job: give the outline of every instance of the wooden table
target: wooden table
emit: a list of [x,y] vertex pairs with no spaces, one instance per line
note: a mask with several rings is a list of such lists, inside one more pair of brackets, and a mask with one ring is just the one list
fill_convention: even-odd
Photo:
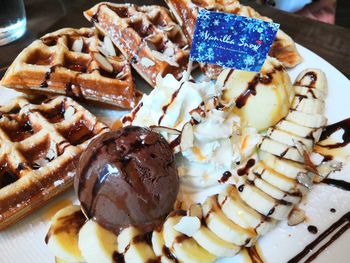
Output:
[[[262,6],[252,3],[253,7],[261,13],[273,19],[277,22],[281,24],[281,28],[292,37],[295,41],[311,50],[322,57],[350,78],[350,30],[339,26],[330,25],[292,14],[286,13],[270,7]],[[2,76],[9,65],[22,49],[28,45],[35,39],[48,32],[64,27],[70,27],[91,26],[82,15],[82,11],[94,5],[97,1],[89,0],[25,0],[28,23],[27,28],[27,33],[21,39],[6,46],[0,47],[0,77]],[[162,0],[131,0],[127,2],[149,4],[164,4]]]

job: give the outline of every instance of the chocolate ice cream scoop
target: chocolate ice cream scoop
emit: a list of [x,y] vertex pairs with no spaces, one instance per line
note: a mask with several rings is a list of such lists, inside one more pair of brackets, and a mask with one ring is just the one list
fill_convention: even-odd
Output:
[[172,209],[178,193],[179,185],[179,180],[172,150],[166,140],[159,134],[148,129],[135,126],[129,126],[113,132],[105,133],[93,141],[81,157],[74,185],[83,210],[88,217],[95,220],[102,226],[116,233],[125,226],[133,225],[148,231],[155,227]]

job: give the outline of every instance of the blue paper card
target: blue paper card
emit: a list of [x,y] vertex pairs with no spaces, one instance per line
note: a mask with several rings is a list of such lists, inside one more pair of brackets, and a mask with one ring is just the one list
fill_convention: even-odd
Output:
[[259,72],[265,60],[279,28],[279,24],[267,22],[257,19],[234,15],[226,13],[209,11],[201,8],[197,17],[195,30],[192,43],[190,56],[190,60],[206,63],[219,65],[225,67],[249,71]]

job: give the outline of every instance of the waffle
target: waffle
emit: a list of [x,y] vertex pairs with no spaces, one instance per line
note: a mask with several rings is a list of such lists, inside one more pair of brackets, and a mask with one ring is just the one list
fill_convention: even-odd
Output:
[[94,29],[86,28],[76,29],[66,28],[46,35],[39,40],[34,41],[30,46],[23,50],[8,69],[1,83],[4,87],[13,88],[22,92],[31,93],[46,93],[65,94],[72,97],[105,103],[124,108],[131,108],[135,106],[138,98],[138,94],[135,90],[130,65],[119,51],[115,48],[109,39],[105,39]]
[[118,47],[135,69],[151,86],[155,86],[156,77],[159,73],[163,76],[169,73],[174,75],[177,79],[181,78],[184,71],[186,70],[189,56],[189,47],[188,42],[180,26],[174,22],[168,10],[159,6],[139,6],[127,4],[114,4],[105,2],[96,5],[90,9],[84,12],[85,17],[106,35],[110,37],[114,44]]
[[[242,5],[236,0],[197,0],[192,2],[191,0],[166,0],[166,2],[184,31],[190,43],[192,43],[192,37],[194,33],[196,19],[198,12],[198,8],[204,8],[212,10],[230,13],[248,17],[256,18],[271,22],[272,20],[266,17],[262,16],[251,7]],[[290,68],[295,66],[300,63],[301,63],[302,59],[296,48],[294,41],[286,34],[281,30],[279,30],[275,40],[270,50],[269,55],[276,58],[281,61],[284,67]],[[216,65],[201,64],[202,69],[206,75],[215,80],[222,70],[222,68]]]
[[44,204],[53,197],[62,192],[72,185],[75,169],[81,153],[92,139],[99,134],[109,130],[109,128],[97,120],[95,116],[71,99],[63,95],[46,101],[30,101],[23,97],[16,98],[7,105],[0,108],[1,115],[0,126],[0,230],[14,223]]

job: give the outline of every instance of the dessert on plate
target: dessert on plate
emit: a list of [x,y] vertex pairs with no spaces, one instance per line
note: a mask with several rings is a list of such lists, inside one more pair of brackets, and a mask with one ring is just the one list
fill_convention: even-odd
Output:
[[[236,1],[207,1],[167,0],[170,10],[159,6],[139,6],[128,4],[99,3],[83,14],[97,28],[63,29],[46,35],[33,43],[20,54],[9,68],[1,82],[3,86],[28,93],[26,97],[20,97],[0,108],[0,171],[0,229],[7,227],[71,186],[74,180],[75,193],[80,204],[67,206],[53,215],[45,241],[58,262],[194,262],[210,262],[234,256],[243,249],[253,247],[261,236],[266,235],[280,220],[289,220],[291,225],[301,223],[305,218],[298,207],[313,185],[342,167],[340,163],[326,158],[316,162],[314,150],[316,143],[330,135],[322,133],[327,122],[325,115],[325,102],[328,86],[325,73],[318,69],[308,68],[299,73],[293,84],[285,67],[293,67],[301,62],[301,58],[292,39],[280,30],[260,73],[226,69],[213,65],[200,65],[204,71],[213,81],[200,81],[191,77],[187,69],[191,42],[198,9],[203,8],[272,21]],[[113,131],[72,99],[83,99],[87,106],[96,102],[132,109],[117,122],[122,126]],[[154,89],[140,99],[131,74],[131,65]],[[65,94],[72,97],[49,97],[54,94]]]
[[[138,222],[116,216],[114,226],[103,227],[97,217],[85,211],[84,201],[78,193],[86,219],[69,238],[71,244],[80,250],[79,257],[83,257],[86,262],[93,262],[98,259],[104,262],[206,262],[213,262],[219,258],[235,256],[242,248],[253,246],[259,237],[269,232],[279,220],[287,220],[312,185],[313,179],[321,180],[334,170],[328,162],[316,167],[310,159],[313,147],[320,137],[322,128],[327,120],[324,116],[324,99],[327,93],[327,82],[323,72],[316,69],[307,69],[300,73],[292,86],[282,66],[276,59],[268,58],[260,73],[255,73],[248,77],[245,72],[238,72],[236,76],[229,71],[223,72],[216,84],[208,82],[196,83],[183,79],[179,81],[169,74],[164,78],[158,76],[156,87],[149,95],[145,95],[137,107],[122,119],[126,129],[137,129],[141,126],[160,133],[168,143],[168,147],[173,149],[180,180],[180,189],[176,203],[170,202],[175,208],[164,220],[150,231],[144,228],[144,222]],[[274,118],[267,117],[263,118],[265,132],[258,134],[257,128],[261,129],[261,122],[247,121],[247,113],[243,111],[236,111],[238,100],[235,89],[247,96],[255,96],[255,101],[245,97],[246,103],[239,108],[248,107],[248,111],[258,110],[266,99],[273,101],[279,99],[290,105],[287,112],[277,114]],[[57,236],[50,229],[48,241],[49,246],[56,256],[68,260],[67,250],[63,249],[63,243],[58,241]],[[119,201],[114,201],[114,208],[109,206],[110,200],[120,200],[120,191],[99,204],[101,208],[110,207],[109,213],[124,213],[127,203],[121,206]],[[99,169],[92,167],[85,174],[83,182],[91,187],[106,169],[98,165]],[[130,170],[124,167],[124,171],[110,169],[116,178],[123,177],[123,173]],[[143,187],[135,187],[137,197],[141,196],[147,186],[146,182]],[[97,146],[93,143],[89,146],[97,152],[108,146]],[[160,158],[158,150],[150,154],[148,158]],[[246,92],[253,88],[251,82],[257,87],[253,95]],[[82,175],[76,177],[76,192]],[[50,228],[55,228],[58,224],[55,217]],[[146,146],[147,143],[141,142],[130,144]],[[65,209],[75,211],[79,208],[73,206]],[[277,111],[281,104],[272,103]],[[120,147],[128,153],[129,146]],[[149,160],[145,157],[143,166],[148,164]],[[121,222],[127,222],[128,226],[121,227]],[[278,92],[269,93],[265,90],[271,89]],[[114,187],[118,189],[123,182]],[[175,184],[170,184],[164,188],[171,187]],[[105,234],[99,234],[102,228]],[[84,166],[88,161],[79,164]],[[245,82],[245,90],[241,90]],[[154,222],[151,217],[148,222]]]

